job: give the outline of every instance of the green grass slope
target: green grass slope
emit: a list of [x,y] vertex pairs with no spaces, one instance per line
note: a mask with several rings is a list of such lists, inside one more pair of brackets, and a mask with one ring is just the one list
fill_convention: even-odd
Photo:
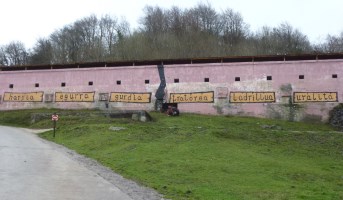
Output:
[[[321,124],[313,124],[264,119],[236,117],[211,116],[184,114],[179,117],[171,117],[158,113],[150,113],[155,121],[145,123],[132,121],[127,119],[112,119],[97,115],[88,110],[86,115],[60,115],[56,137],[52,138],[52,131],[44,133],[40,136],[75,150],[79,153],[95,159],[126,177],[157,190],[167,198],[176,199],[301,199],[343,199],[343,134],[334,130],[329,126]],[[35,128],[44,128],[51,127],[50,118],[31,125],[20,119],[18,124]],[[15,123],[9,123],[8,116],[15,120],[16,112],[2,112],[0,119],[0,123],[10,125]],[[122,127],[126,129],[115,131],[110,127]],[[22,114],[30,111],[21,111]]]

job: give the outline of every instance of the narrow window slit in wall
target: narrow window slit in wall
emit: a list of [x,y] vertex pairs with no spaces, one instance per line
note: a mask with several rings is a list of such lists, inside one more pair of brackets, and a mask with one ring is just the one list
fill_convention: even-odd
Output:
[[14,85],[13,84],[9,84],[9,88],[14,88]]
[[304,79],[304,75],[299,75],[299,79]]
[[177,78],[178,79],[174,79],[174,83],[179,83],[179,79]]
[[117,85],[121,85],[121,80],[117,80],[116,84],[117,82]]
[[240,81],[240,77],[235,77],[235,81]]
[[337,78],[338,77],[337,74],[332,74],[332,78]]
[[61,84],[61,87],[65,87],[66,85],[65,81],[64,83],[63,81]]
[[90,86],[94,85],[93,84],[93,81],[89,81],[88,84]]
[[35,86],[36,88],[39,87],[39,83],[35,83]]
[[145,80],[145,84],[149,84],[151,82],[149,80]]
[[272,76],[267,76],[267,80],[272,80]]
[[204,78],[204,82],[209,82],[209,78]]

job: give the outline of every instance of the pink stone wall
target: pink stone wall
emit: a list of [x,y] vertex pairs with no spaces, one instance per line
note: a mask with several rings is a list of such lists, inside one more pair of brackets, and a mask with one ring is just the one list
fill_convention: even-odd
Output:
[[[312,61],[256,62],[198,64],[168,65],[163,66],[167,84],[166,91],[166,99],[168,103],[169,93],[188,93],[214,91],[215,95],[214,103],[179,103],[178,107],[181,112],[188,112],[208,114],[226,114],[281,118],[290,118],[290,106],[288,98],[292,98],[293,92],[337,92],[338,102],[301,103],[295,106],[296,110],[291,117],[295,120],[301,120],[307,117],[317,118],[323,121],[328,120],[328,113],[333,107],[342,102],[343,96],[342,78],[343,60],[310,60]],[[150,103],[126,103],[108,102],[109,109],[138,109],[153,110],[155,106],[155,93],[160,83],[159,75],[156,64],[149,66],[111,67],[82,68],[51,70],[0,71],[0,95],[9,92],[20,93],[41,91],[45,94],[53,94],[57,92],[95,92],[94,102],[29,102],[6,102],[1,100],[0,109],[4,110],[42,107],[71,109],[84,108],[95,108],[106,109],[106,101],[99,101],[99,93],[124,92],[152,93]],[[230,103],[229,92],[245,92],[275,92],[276,103]],[[227,96],[218,98],[220,88],[227,92]],[[299,79],[299,75],[303,75],[305,79]],[[240,77],[240,81],[235,81],[236,77]],[[175,79],[179,79],[179,83],[174,83]],[[13,84],[13,88],[9,88],[9,84]],[[269,75],[272,80],[266,80]],[[34,87],[37,82],[40,87]],[[209,79],[209,82],[205,82],[205,78]],[[119,86],[116,81],[122,82]],[[338,78],[333,78],[334,73]],[[144,82],[148,80],[148,85]],[[90,81],[94,85],[89,85]],[[63,82],[66,86],[62,87]]]

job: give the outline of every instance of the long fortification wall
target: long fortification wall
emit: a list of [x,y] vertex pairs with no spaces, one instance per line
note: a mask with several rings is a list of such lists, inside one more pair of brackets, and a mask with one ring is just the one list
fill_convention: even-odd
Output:
[[157,65],[125,66],[111,66],[80,68],[21,70],[0,72],[0,110],[39,108],[43,107],[50,108],[77,109],[82,108],[96,108],[112,110],[128,109],[133,110],[139,109],[150,110],[156,109],[157,99],[155,95],[161,84],[165,79],[164,95],[161,101],[177,105],[181,112],[188,112],[208,114],[240,115],[288,119],[298,121],[307,119],[324,121],[328,120],[328,112],[335,106],[342,102],[343,97],[342,80],[343,59],[326,59],[322,60],[269,61],[257,62],[233,62],[178,64],[168,64],[160,65],[160,72]]

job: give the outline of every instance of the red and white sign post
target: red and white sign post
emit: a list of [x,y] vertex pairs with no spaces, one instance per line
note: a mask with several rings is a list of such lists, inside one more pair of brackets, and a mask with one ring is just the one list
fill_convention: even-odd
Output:
[[52,115],[52,121],[58,121],[59,117],[58,115]]
[[54,139],[55,137],[56,122],[58,121],[59,117],[55,112],[52,116],[53,126],[54,131],[53,134]]

